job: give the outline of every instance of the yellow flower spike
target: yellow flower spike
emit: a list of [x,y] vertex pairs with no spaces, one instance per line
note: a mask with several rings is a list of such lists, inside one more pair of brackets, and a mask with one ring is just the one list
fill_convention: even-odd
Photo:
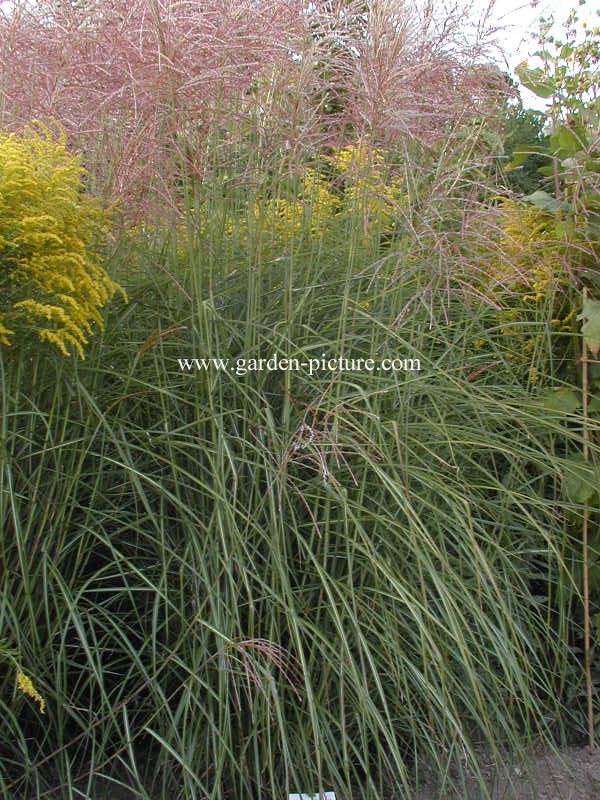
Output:
[[[9,346],[16,330],[31,330],[42,341],[57,347],[64,356],[69,356],[73,350],[83,359],[83,348],[95,325],[102,329],[101,309],[118,292],[126,302],[125,292],[106,274],[94,245],[107,234],[109,214],[83,192],[81,157],[72,155],[66,148],[66,134],[62,129],[55,132],[37,122],[17,135],[0,132],[0,262],[3,278],[0,283],[0,343]],[[11,292],[4,291],[9,281]]]
[[41,714],[44,714],[46,705],[45,701],[34,685],[30,677],[28,676],[19,669],[17,676],[17,683],[18,689],[36,702],[39,706]]
[[2,317],[0,315],[0,344],[8,346],[10,345],[10,341],[9,337],[15,332],[4,325],[2,321]]

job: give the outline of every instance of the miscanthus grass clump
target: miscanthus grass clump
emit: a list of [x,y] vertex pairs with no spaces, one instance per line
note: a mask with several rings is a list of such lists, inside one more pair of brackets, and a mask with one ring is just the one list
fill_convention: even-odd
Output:
[[33,334],[42,342],[55,346],[67,357],[73,350],[83,359],[83,348],[96,325],[102,327],[101,308],[120,290],[104,270],[97,247],[107,232],[108,216],[100,205],[85,195],[81,159],[68,151],[64,132],[53,133],[45,126],[28,126],[19,134],[0,133],[0,298],[0,343],[10,347],[18,334]]

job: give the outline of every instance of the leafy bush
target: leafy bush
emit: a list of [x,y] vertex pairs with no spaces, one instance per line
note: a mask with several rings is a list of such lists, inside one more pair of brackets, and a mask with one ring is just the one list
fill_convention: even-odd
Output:
[[54,345],[67,357],[72,348],[83,359],[83,347],[92,333],[94,324],[102,327],[101,309],[119,289],[102,267],[95,247],[106,230],[107,218],[100,205],[83,195],[81,159],[72,155],[66,148],[66,135],[61,131],[56,138],[47,127],[26,127],[21,135],[0,133],[0,342],[10,346],[16,333],[35,332],[41,341]]

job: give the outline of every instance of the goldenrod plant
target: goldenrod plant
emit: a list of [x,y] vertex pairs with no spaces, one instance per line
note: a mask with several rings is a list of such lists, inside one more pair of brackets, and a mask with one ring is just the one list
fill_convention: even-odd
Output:
[[374,147],[365,136],[363,140],[335,150],[329,158],[330,162],[341,175],[343,182],[343,212],[350,214],[358,212],[362,220],[362,238],[383,233],[389,234],[393,232],[399,215],[399,208],[406,202],[406,188],[403,182],[390,174],[389,156],[383,148]]
[[32,124],[19,133],[0,133],[0,345],[11,346],[19,335],[34,333],[40,342],[55,346],[65,357],[74,352],[84,359],[84,348],[95,327],[103,328],[101,310],[117,292],[124,294],[103,268],[98,248],[108,229],[108,215],[98,203],[85,195],[81,159],[68,151],[64,130],[51,131],[47,126]]
[[568,292],[573,283],[567,267],[565,243],[556,235],[556,218],[553,213],[536,208],[522,201],[503,197],[483,215],[486,237],[477,253],[478,261],[477,270],[482,294],[497,309],[489,320],[494,326],[499,355],[510,361],[515,373],[531,384],[537,384],[541,379],[548,359],[557,359],[559,336],[564,350],[569,350],[571,335],[575,333],[577,308]]
[[[241,207],[234,207],[227,213],[224,225],[224,235],[246,252],[258,235],[262,238],[261,254],[284,258],[290,247],[334,241],[340,230],[354,231],[355,245],[363,250],[366,246],[376,253],[383,238],[392,238],[397,229],[397,223],[406,205],[407,190],[404,183],[393,171],[391,163],[392,150],[373,147],[366,136],[362,141],[332,148],[317,166],[305,164],[296,179],[281,183],[273,194],[273,180],[267,193],[258,193]],[[208,237],[208,232],[204,226],[203,234]]]
[[18,690],[33,700],[38,706],[41,714],[45,714],[46,704],[45,700],[36,687],[31,677],[24,672],[19,660],[17,651],[9,646],[5,640],[0,640],[0,660],[7,660],[14,668],[16,672],[16,680]]

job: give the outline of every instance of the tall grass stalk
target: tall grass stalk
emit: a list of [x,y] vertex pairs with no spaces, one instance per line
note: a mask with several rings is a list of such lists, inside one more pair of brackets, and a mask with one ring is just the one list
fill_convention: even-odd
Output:
[[[3,792],[12,797],[113,797],[122,786],[138,798],[279,798],[292,791],[335,790],[338,798],[412,797],[428,768],[444,798],[458,791],[467,769],[477,771],[482,746],[497,753],[565,735],[565,677],[570,670],[570,608],[576,601],[577,537],[566,520],[574,507],[562,490],[569,454],[582,448],[581,430],[562,414],[551,411],[517,379],[493,310],[450,293],[445,307],[413,301],[427,284],[432,298],[448,283],[434,257],[396,279],[404,245],[398,239],[382,260],[380,244],[362,237],[362,221],[338,218],[320,241],[310,234],[307,219],[281,253],[266,218],[250,212],[263,189],[247,187],[226,197],[214,182],[188,208],[187,233],[139,251],[128,245],[113,267],[131,297],[128,306],[116,307],[83,364],[2,349],[1,605],[2,634],[16,646],[48,705],[43,718],[25,697],[12,697],[7,674],[1,704],[7,723],[0,747]],[[422,372],[290,372],[180,371],[178,357],[267,358],[276,352],[285,357],[418,357]],[[228,219],[245,208],[247,226],[223,235]],[[210,222],[208,232],[197,233],[198,208]],[[287,189],[275,176],[269,187],[274,195]]]

